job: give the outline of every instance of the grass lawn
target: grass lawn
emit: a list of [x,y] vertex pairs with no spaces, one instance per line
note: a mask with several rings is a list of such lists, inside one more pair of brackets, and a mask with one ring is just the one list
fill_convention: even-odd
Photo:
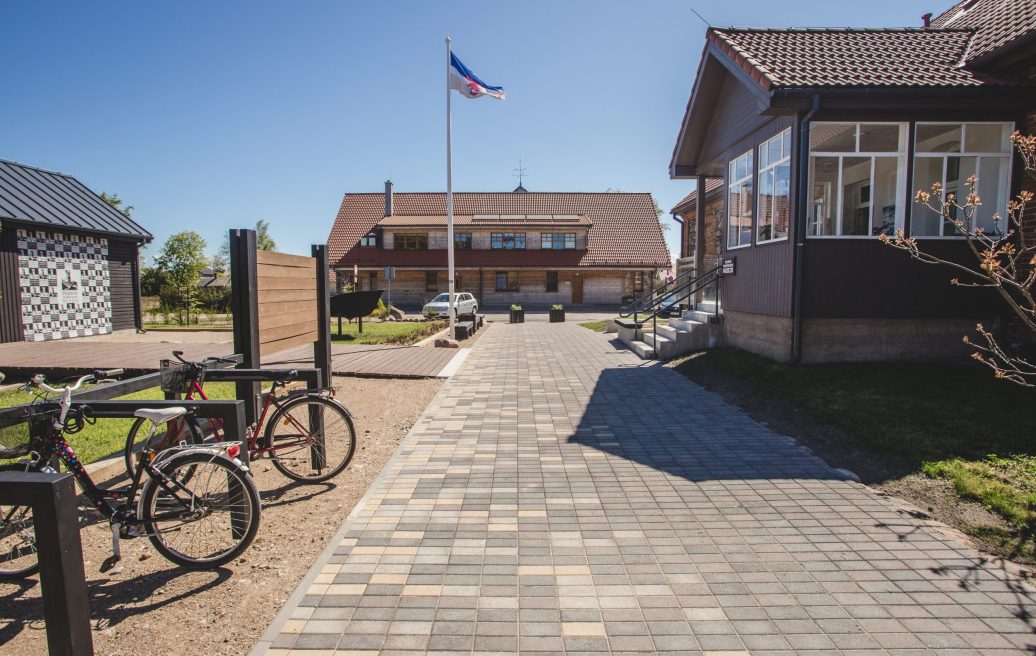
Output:
[[342,327],[343,332],[339,334],[336,320],[332,320],[331,333],[332,341],[354,344],[396,344],[405,345],[414,343],[445,328],[447,324],[443,320],[408,322],[379,322],[365,319],[362,333],[358,333],[358,323],[354,321],[350,323],[343,322]]
[[[123,419],[99,419],[96,424],[87,426],[79,433],[68,436],[68,441],[84,464],[91,463],[122,451],[125,445],[125,441],[134,418]],[[205,385],[206,394],[212,399],[235,399],[235,383],[210,383]],[[0,430],[0,443],[19,443],[27,440],[27,423]],[[34,397],[28,393],[14,390],[0,392],[0,407],[7,407],[28,403]],[[163,393],[156,387],[120,397],[122,399],[163,399]]]
[[[598,321],[591,321],[579,323],[578,325],[596,332],[605,332],[609,320],[600,320]],[[657,320],[657,325],[668,325],[668,318],[659,317]],[[650,329],[651,324],[650,321],[645,321],[645,328]],[[621,317],[615,317],[618,319]],[[629,318],[631,321],[632,317]]]
[[[1036,535],[1036,392],[996,379],[984,368],[959,363],[846,363],[787,366],[735,349],[714,349],[677,363],[675,369],[696,380],[695,369],[709,368],[737,381],[746,394],[763,394],[777,398],[814,421],[837,428],[855,438],[863,449],[893,460],[897,473],[921,472],[930,477],[949,480],[960,497],[977,501],[1015,528],[1015,538]],[[751,403],[742,403],[751,412]]]

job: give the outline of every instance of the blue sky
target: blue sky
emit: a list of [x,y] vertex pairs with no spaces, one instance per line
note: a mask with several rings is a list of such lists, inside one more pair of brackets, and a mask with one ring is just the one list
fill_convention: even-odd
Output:
[[[918,26],[921,14],[943,6],[900,0],[849,2],[646,2],[530,0],[525,2],[105,2],[8,0],[0,6],[0,50],[3,54],[5,99],[0,108],[0,157],[72,174],[96,191],[115,192],[135,206],[135,217],[161,241],[178,230],[197,230],[215,253],[226,230],[268,220],[281,251],[308,252],[308,244],[325,242],[343,192],[380,191],[389,177],[399,192],[445,190],[444,36],[452,35],[456,54],[486,82],[506,87],[507,101],[454,99],[454,187],[456,191],[510,191],[517,183],[512,173],[521,158],[529,172],[524,185],[532,191],[648,191],[667,210],[692,188],[691,183],[668,179],[667,166],[703,45],[705,26],[691,11],[692,6],[716,26]],[[666,236],[675,251],[676,226]]]

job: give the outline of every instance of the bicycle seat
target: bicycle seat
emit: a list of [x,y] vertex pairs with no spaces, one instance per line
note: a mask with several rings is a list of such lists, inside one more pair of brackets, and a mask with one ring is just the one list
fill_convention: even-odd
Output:
[[156,424],[164,423],[183,416],[188,411],[183,407],[171,407],[155,409],[142,408],[134,411],[134,416],[149,420]]

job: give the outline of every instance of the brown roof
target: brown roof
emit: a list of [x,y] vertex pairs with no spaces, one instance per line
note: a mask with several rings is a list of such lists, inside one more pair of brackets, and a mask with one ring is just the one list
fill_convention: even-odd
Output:
[[[525,264],[529,266],[576,266],[583,267],[632,266],[669,267],[670,259],[651,196],[647,193],[597,193],[535,192],[521,193],[505,192],[471,193],[454,193],[454,217],[484,215],[578,215],[593,225],[588,229],[587,249],[575,251],[551,251],[549,256],[535,249],[520,251],[456,251],[457,259],[480,256],[488,258],[484,266],[495,266],[506,258],[514,258],[515,266],[548,258],[544,264]],[[358,246],[358,241],[384,219],[384,193],[345,194],[328,240],[329,258],[333,267],[367,263],[382,264],[382,256],[375,256],[379,249]],[[414,193],[396,192],[393,196],[393,217],[446,217],[446,195],[442,193]],[[445,259],[434,250],[411,256],[394,251],[385,255],[405,266],[399,258],[424,258]]]
[[[589,226],[593,224],[587,217],[578,215],[489,215],[461,216],[454,214],[454,226],[475,227],[540,227],[559,228]],[[403,216],[395,215],[386,217],[377,222],[378,227],[443,227],[447,225],[447,217],[443,215],[429,216]]]
[[965,28],[975,30],[974,38],[970,44],[964,58],[967,63],[995,54],[1022,38],[1036,36],[1036,3],[1032,0],[963,0],[932,20],[931,25],[936,28]]
[[[705,185],[706,193],[706,200],[711,196],[718,195],[724,184],[724,179],[719,177],[708,177]],[[698,193],[697,188],[686,196],[674,206],[671,213],[678,214],[690,208],[688,206],[692,204],[696,201]]]
[[1011,85],[1011,81],[971,71],[961,66],[974,33],[974,29],[855,29],[807,28],[773,29],[710,28],[706,36],[767,90],[775,88],[826,87],[832,88],[865,87],[966,87]]

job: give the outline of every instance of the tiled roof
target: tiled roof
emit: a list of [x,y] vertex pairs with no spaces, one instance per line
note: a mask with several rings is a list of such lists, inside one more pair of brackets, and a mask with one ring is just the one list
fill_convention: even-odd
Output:
[[[706,192],[706,198],[716,195],[720,191],[724,185],[724,179],[720,177],[707,177],[705,186]],[[680,213],[680,211],[688,209],[687,206],[696,201],[698,194],[697,188],[691,192],[675,205],[671,211],[673,213]]]
[[61,228],[117,236],[125,236],[140,241],[150,241],[152,236],[148,231],[104,201],[77,179],[72,176],[0,159],[0,219],[30,223],[49,228]]
[[961,66],[974,31],[970,29],[815,29],[811,28],[773,29],[710,28],[706,36],[766,89],[813,87],[843,88],[854,87],[967,87],[1011,85],[1011,81],[974,72]]
[[[502,227],[506,226],[523,227],[542,227],[557,228],[589,226],[593,223],[586,217],[578,215],[488,215],[462,216],[454,214],[454,225],[469,227],[477,226],[486,227]],[[380,220],[377,225],[381,227],[441,227],[447,225],[447,216],[406,216],[394,215]]]
[[1032,0],[963,0],[932,20],[931,25],[936,28],[966,28],[975,30],[975,36],[966,52],[965,61],[970,62],[992,54],[1020,38],[1036,34],[1036,3]]
[[[576,215],[584,217],[593,223],[589,230],[586,250],[562,252],[567,257],[577,254],[579,259],[572,266],[588,267],[629,266],[669,267],[670,259],[651,196],[646,193],[553,193],[539,192],[517,193],[510,192],[468,193],[454,193],[454,217],[484,215]],[[333,266],[350,266],[377,249],[359,247],[357,242],[384,218],[385,199],[383,193],[345,194],[328,240],[329,258]],[[442,193],[415,193],[395,192],[393,196],[393,216],[415,217],[446,216],[446,195]],[[491,258],[511,256],[530,261],[539,256],[536,249],[515,252],[491,251]],[[465,251],[456,251],[458,259]]]

